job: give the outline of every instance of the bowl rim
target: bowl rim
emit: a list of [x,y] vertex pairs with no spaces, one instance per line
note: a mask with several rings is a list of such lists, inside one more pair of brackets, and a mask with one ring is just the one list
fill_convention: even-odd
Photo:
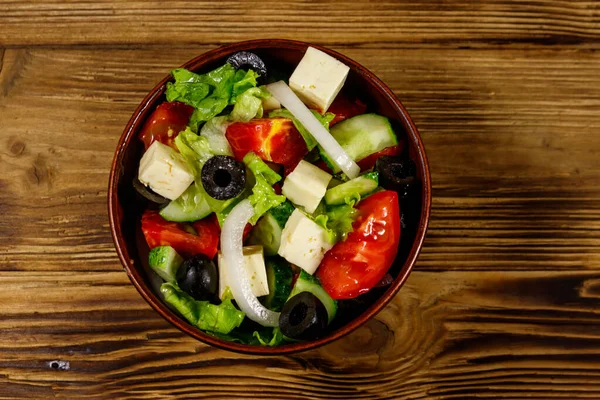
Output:
[[118,201],[118,188],[121,165],[128,146],[155,101],[164,93],[166,84],[171,78],[170,74],[164,77],[144,98],[137,107],[127,124],[119,140],[111,166],[108,191],[108,203],[109,223],[114,244],[121,263],[131,282],[147,303],[166,320],[181,331],[202,342],[218,348],[244,354],[261,355],[284,355],[314,349],[333,342],[355,330],[384,309],[402,287],[412,270],[423,245],[430,217],[431,203],[431,180],[428,162],[423,144],[417,129],[405,108],[389,87],[366,68],[341,53],[316,44],[301,41],[282,39],[259,39],[233,43],[210,50],[186,62],[181,67],[196,70],[205,64],[224,59],[227,55],[239,51],[250,51],[258,49],[275,48],[304,51],[310,46],[329,54],[347,65],[364,79],[370,81],[392,106],[406,132],[407,138],[411,140],[422,162],[416,165],[420,170],[423,184],[421,213],[418,230],[409,254],[398,276],[382,296],[354,320],[321,339],[272,347],[249,345],[223,340],[208,334],[193,326],[178,316],[166,306],[145,282],[143,274],[135,267],[133,258],[129,255],[120,224],[120,205]]

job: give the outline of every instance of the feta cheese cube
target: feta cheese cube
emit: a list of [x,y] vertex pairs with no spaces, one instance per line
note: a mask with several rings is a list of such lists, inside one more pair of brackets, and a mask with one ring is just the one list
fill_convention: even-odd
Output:
[[309,213],[313,213],[324,196],[328,185],[333,176],[310,163],[302,160],[290,174],[285,179],[282,189],[282,194],[295,204],[303,207]]
[[289,86],[308,107],[315,107],[323,113],[327,110],[341,89],[345,82],[350,68],[331,56],[315,48],[309,47],[304,56],[294,71],[289,80]]
[[[263,246],[253,245],[255,246],[247,246],[243,247],[244,263],[247,275],[250,281],[251,289],[255,296],[259,297],[269,294],[269,290],[263,253]],[[219,251],[218,257],[219,283],[219,296],[222,300],[225,290],[229,285],[230,279],[237,279],[237,277],[229,277],[226,272],[227,268],[224,268],[224,258]]]
[[194,176],[184,161],[183,156],[170,147],[159,142],[155,141],[144,154],[141,159],[138,174],[138,178],[142,184],[150,187],[153,191],[166,198],[173,200],[180,196],[189,186],[194,180]]
[[291,263],[297,265],[311,275],[316,271],[326,252],[332,248],[333,244],[329,242],[326,230],[317,224],[298,209],[296,209],[289,218],[282,232],[281,243],[278,254]]

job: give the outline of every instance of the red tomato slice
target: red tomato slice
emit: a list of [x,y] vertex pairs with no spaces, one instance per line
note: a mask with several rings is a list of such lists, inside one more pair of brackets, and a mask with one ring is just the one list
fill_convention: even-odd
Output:
[[404,148],[405,143],[402,139],[397,145],[388,147],[378,152],[372,154],[357,162],[362,172],[363,171],[369,169],[375,166],[377,159],[382,156],[396,156],[400,155]]
[[[205,245],[211,254],[213,249],[215,254],[219,244],[220,234],[221,230],[215,213],[201,220],[192,223],[192,226],[196,232],[199,237],[205,239]],[[213,255],[203,253],[211,258],[215,256]]]
[[339,122],[352,117],[365,113],[368,107],[361,101],[357,99],[351,100],[346,96],[341,93],[336,97],[327,111],[335,114],[335,118],[330,122],[330,126],[332,126]]
[[140,133],[139,138],[144,142],[146,150],[156,140],[177,150],[174,140],[178,133],[185,129],[194,110],[194,108],[186,104],[179,102],[164,102],[158,106],[154,112],[150,116],[144,125]]
[[308,152],[305,142],[301,135],[297,130],[290,119],[280,118],[272,118],[268,119],[255,119],[248,122],[237,122],[229,125],[226,131],[226,136],[232,148],[234,156],[237,160],[241,161],[246,154],[251,151],[255,152],[261,159],[283,165],[288,169],[295,167]]
[[188,232],[183,224],[167,221],[160,216],[157,211],[150,210],[146,210],[142,217],[142,231],[150,249],[159,246],[168,245],[172,247],[180,254],[185,257],[189,257],[200,253],[212,258],[216,255],[220,232],[218,227],[218,223],[213,223],[209,218],[193,223],[197,235]]
[[333,299],[350,299],[367,292],[379,282],[390,268],[397,254],[400,237],[400,213],[397,193],[392,191],[383,191],[372,195],[359,203],[357,207],[360,214],[353,225],[354,231],[350,233],[345,241],[337,243],[331,250],[327,252],[317,271],[317,275],[323,287]]

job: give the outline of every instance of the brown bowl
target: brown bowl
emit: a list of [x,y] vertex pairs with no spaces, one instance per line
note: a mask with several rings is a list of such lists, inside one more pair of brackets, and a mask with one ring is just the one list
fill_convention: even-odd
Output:
[[420,214],[416,230],[408,239],[402,234],[399,254],[394,265],[390,270],[394,279],[389,287],[372,290],[369,302],[363,305],[362,312],[344,324],[340,324],[328,335],[318,340],[271,347],[246,345],[222,340],[207,334],[188,323],[164,304],[153,289],[152,277],[148,273],[147,258],[148,248],[140,231],[140,220],[144,205],[136,196],[131,184],[137,170],[144,145],[137,138],[139,132],[148,116],[164,99],[165,85],[172,78],[168,75],[151,90],[134,112],[119,141],[111,169],[108,194],[108,205],[111,231],[118,255],[131,281],[142,296],[156,311],[177,328],[203,342],[224,349],[247,354],[268,355],[287,354],[315,348],[331,342],[353,331],[384,308],[405,282],[417,258],[424,240],[429,218],[431,202],[431,188],[429,168],[423,144],[416,127],[401,103],[384,83],[368,70],[344,55],[320,46],[303,42],[277,39],[273,40],[254,40],[227,45],[203,54],[186,63],[183,67],[193,71],[203,73],[222,65],[230,54],[240,51],[251,51],[257,53],[267,64],[291,71],[300,60],[308,46],[317,48],[331,55],[351,68],[345,86],[353,88],[368,105],[371,110],[392,119],[396,133],[406,135],[410,157],[416,163],[418,175],[422,182]]

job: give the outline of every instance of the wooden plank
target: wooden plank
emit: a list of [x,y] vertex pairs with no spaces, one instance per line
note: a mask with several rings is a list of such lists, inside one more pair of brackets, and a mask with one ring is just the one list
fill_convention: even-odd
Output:
[[[600,113],[600,53],[593,51],[565,51],[545,48],[505,50],[417,49],[362,49],[340,46],[335,48],[363,63],[390,85],[411,113],[424,139],[431,166],[434,191],[432,219],[428,237],[417,267],[424,270],[553,269],[598,269],[600,265],[600,186]],[[211,47],[165,50],[161,49],[132,50],[99,48],[91,49],[6,49],[0,59],[0,189],[0,241],[7,244],[0,252],[0,270],[113,271],[119,268],[108,230],[105,200],[108,174],[115,146],[128,118],[147,91],[171,69]]]
[[0,293],[0,372],[1,398],[137,398],[263,398],[382,399],[525,398],[597,398],[600,394],[599,350],[600,320],[597,304],[600,294],[600,272],[472,272],[466,271],[414,272],[395,299],[374,319],[352,334],[323,348],[293,356],[263,358],[230,353],[206,346],[180,333],[146,305],[122,272],[93,273],[65,271],[61,272],[0,272],[3,289]]
[[362,2],[344,1],[313,2],[309,1],[172,1],[167,3],[156,1],[74,1],[50,0],[31,2],[5,0],[0,3],[0,43],[6,46],[33,45],[114,44],[124,45],[141,44],[155,44],[184,46],[200,43],[224,43],[251,39],[275,37],[313,41],[325,44],[390,45],[401,43],[445,43],[454,45],[458,43],[565,43],[571,45],[591,45],[597,48],[600,31],[598,21],[598,3],[594,1],[549,0],[518,2],[503,0],[492,0],[484,2],[427,0],[423,1],[394,1],[370,2],[367,8]]

